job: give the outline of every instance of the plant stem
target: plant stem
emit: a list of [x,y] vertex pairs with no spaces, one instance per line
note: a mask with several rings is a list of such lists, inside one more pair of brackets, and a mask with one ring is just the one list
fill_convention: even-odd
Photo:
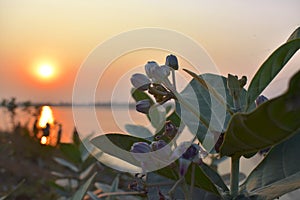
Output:
[[231,170],[230,183],[230,187],[231,195],[234,199],[238,194],[239,180],[239,164],[240,156],[234,156],[232,157],[231,158]]
[[195,165],[196,164],[192,163],[192,170],[191,174],[192,172],[191,179],[190,191],[190,195],[192,198],[194,188],[195,180]]
[[175,92],[176,90],[176,84],[175,71],[172,67],[171,69],[172,77],[172,81]]
[[188,189],[187,183],[186,182],[184,178],[184,181],[182,183],[182,187],[184,194],[186,200],[191,200],[191,196]]
[[129,195],[143,195],[146,193],[144,192],[132,191],[134,192],[109,192],[100,194],[96,197],[101,198],[109,196],[119,196],[124,195],[122,196],[126,195],[124,196]]
[[184,179],[183,175],[178,181],[177,179],[177,181],[169,191],[168,193],[171,198],[173,197],[173,192],[174,194],[175,190],[178,186]]

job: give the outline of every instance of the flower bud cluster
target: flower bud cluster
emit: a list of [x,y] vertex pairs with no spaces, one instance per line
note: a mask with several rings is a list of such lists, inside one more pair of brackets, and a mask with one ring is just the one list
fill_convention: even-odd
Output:
[[135,153],[148,153],[152,151],[156,151],[160,149],[161,149],[167,145],[167,143],[163,140],[157,140],[159,141],[154,141],[150,144],[149,144],[145,142],[138,142],[134,143],[131,147],[130,152]]
[[[157,103],[162,104],[166,102],[171,99],[175,99],[176,98],[172,91],[163,84],[168,78],[172,69],[177,70],[178,68],[178,62],[176,56],[172,55],[166,56],[166,64],[160,66],[154,61],[149,61],[145,66],[145,71],[146,75],[139,73],[134,74],[130,79],[133,87],[141,91],[148,91],[155,99]],[[149,110],[153,103],[149,100],[144,100],[137,102],[136,110],[145,114],[148,114]]]

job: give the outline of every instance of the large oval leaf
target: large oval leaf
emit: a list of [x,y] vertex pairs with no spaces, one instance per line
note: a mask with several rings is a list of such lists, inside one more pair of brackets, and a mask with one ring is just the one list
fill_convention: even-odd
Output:
[[[169,192],[176,182],[176,180],[172,180],[168,178],[161,176],[160,176],[156,173],[149,173],[147,174],[147,178],[146,180],[148,185],[154,184],[153,185],[161,183],[167,183],[167,184],[159,186],[154,187],[150,187],[148,188],[147,197],[152,200],[160,199],[160,194],[167,195],[169,194]],[[221,200],[222,198],[213,193],[204,190],[197,187],[194,187],[190,198],[193,199],[217,200]],[[184,199],[183,191],[181,187],[178,187],[174,190],[172,195],[173,199]]]
[[250,153],[272,146],[281,142],[296,133],[296,132],[300,127],[300,121],[299,117],[300,109],[300,71],[295,75],[294,75],[290,82],[288,91],[281,96],[266,102],[260,106],[254,111],[252,113],[246,114],[239,113],[233,116],[225,135],[223,143],[220,150],[222,156],[244,155]]
[[[198,111],[201,116],[207,124],[201,122],[198,117],[189,110],[184,106],[180,99],[176,106],[176,111],[183,121],[188,127],[192,133],[197,135],[198,140],[203,143],[205,139],[209,132],[208,129],[208,125],[213,130],[220,133],[224,131],[227,127],[227,125],[231,117],[230,111],[227,111],[227,107],[234,108],[232,96],[229,94],[229,90],[227,88],[227,78],[218,75],[210,74],[204,74],[199,76],[199,78],[194,78],[180,94],[183,100],[188,102],[189,104],[193,106],[193,109]],[[240,96],[241,107],[244,108],[246,105],[246,90],[243,89]],[[209,84],[209,88],[213,88],[215,90],[211,91],[202,83],[200,83],[198,79],[202,79],[205,83]],[[217,99],[214,93],[218,93],[218,97]],[[226,106],[225,104],[221,102],[226,102]]]
[[300,188],[300,160],[299,158],[300,150],[299,146],[300,142],[300,130],[298,130],[297,134],[288,140],[280,144],[273,148],[261,163],[251,172],[249,176],[245,182],[241,187],[242,190],[249,195],[252,196],[258,195],[266,199],[273,199],[293,190]]
[[98,136],[92,139],[91,142],[96,147],[101,151],[115,157],[123,160],[127,162],[136,166],[140,165],[138,161],[134,158],[133,158],[129,152],[131,148],[132,145],[137,142],[145,142],[150,143],[148,140],[128,135],[110,133],[112,134],[107,134]]
[[255,100],[261,93],[269,84],[275,77],[290,59],[298,50],[300,47],[300,26],[299,28],[295,30],[286,43],[281,46],[271,54],[268,58],[262,65],[254,76],[248,88],[247,101],[247,106],[246,110],[249,110],[249,105],[255,101]]

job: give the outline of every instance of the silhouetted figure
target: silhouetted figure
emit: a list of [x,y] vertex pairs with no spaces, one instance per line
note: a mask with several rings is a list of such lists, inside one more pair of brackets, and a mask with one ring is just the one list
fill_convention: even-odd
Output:
[[37,118],[34,122],[32,130],[35,138],[37,138],[37,135],[39,131],[37,124],[38,126],[38,120]]
[[57,136],[57,145],[60,144],[62,131],[62,124],[59,124],[59,128]]
[[50,125],[51,124],[47,123],[45,128],[43,128],[43,136],[44,136],[48,137],[50,134]]

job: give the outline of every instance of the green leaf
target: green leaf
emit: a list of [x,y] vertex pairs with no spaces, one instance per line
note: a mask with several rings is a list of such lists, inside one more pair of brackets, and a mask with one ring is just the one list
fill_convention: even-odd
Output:
[[231,109],[225,100],[211,85],[199,76],[193,72],[189,70],[185,69],[182,69],[190,75],[196,80],[197,80],[199,84],[203,86],[204,90],[205,89],[213,95],[225,108],[226,106],[227,111],[231,113],[232,115],[233,113]]
[[[202,167],[198,167],[198,165],[195,169],[195,186],[200,188],[204,190],[212,193],[218,196],[221,196],[220,192],[217,188],[213,181],[204,171]],[[191,170],[189,170],[185,177],[188,183],[190,184],[191,176],[192,175]],[[216,182],[216,180],[216,174],[214,174],[213,177]],[[209,171],[210,175],[212,175],[211,172],[213,171]],[[208,168],[205,168],[205,170],[208,170]],[[219,180],[217,182],[220,183]]]
[[134,88],[131,89],[131,94],[133,98],[136,102],[141,100],[148,99],[150,100],[152,104],[154,104],[153,100],[146,92],[138,90]]
[[[223,180],[225,184],[230,185],[230,178],[231,174],[229,173],[225,173],[227,174],[222,175],[222,180]],[[240,172],[239,175],[239,182],[240,182],[246,179],[246,175],[244,173]]]
[[237,99],[240,95],[240,91],[241,93],[242,87],[240,85],[240,83],[237,76],[234,76],[230,74],[228,74],[227,82],[227,86],[229,90],[230,95],[234,98]]
[[246,114],[239,113],[234,115],[225,134],[223,143],[220,149],[221,156],[244,155],[250,153],[275,145],[292,136],[300,127],[300,120],[295,119],[299,119],[300,107],[300,71],[295,75],[293,76],[290,82],[288,91],[284,94],[261,105],[254,111],[252,113]]
[[87,148],[88,148],[86,145],[93,135],[94,134],[89,134],[89,135],[83,138],[82,141],[79,146],[79,150],[81,155],[81,162],[84,163],[85,163],[90,156],[91,156],[90,152],[94,151],[91,149],[88,150]]
[[[110,192],[116,192],[118,190],[119,182],[119,173],[115,178],[111,186]],[[111,196],[109,196],[105,199],[108,200],[109,200],[116,199]]]
[[88,188],[92,182],[97,173],[95,173],[80,187],[71,199],[74,200],[79,200],[83,199],[83,198],[86,193],[88,189]]
[[78,146],[74,145],[75,144],[65,143],[61,143],[59,147],[61,151],[67,159],[75,163],[81,163],[81,153]]
[[[137,142],[145,142],[150,143],[148,140],[128,135],[111,133],[109,134],[101,135],[96,137],[91,140],[91,143],[100,150],[112,156],[116,157],[132,164],[136,166],[140,165],[129,153],[130,150],[132,145]],[[116,149],[116,147],[112,146],[112,144],[116,146],[121,149]],[[120,150],[125,150],[123,151]]]
[[70,169],[75,172],[79,172],[79,169],[73,164],[61,158],[56,157],[52,158],[58,163],[61,164],[61,165],[66,167]]
[[93,163],[90,165],[79,174],[79,179],[82,180],[86,179],[90,173],[91,173],[93,169],[96,164],[97,163]]
[[271,150],[261,163],[252,171],[246,180],[240,188],[249,195],[258,195],[266,199],[273,199],[282,196],[282,195],[297,189],[300,188],[300,160],[299,158],[300,150],[299,146],[300,142],[300,130],[298,130],[297,134],[291,138],[284,142],[278,145],[271,149]]
[[287,41],[289,41],[300,38],[300,27],[298,27],[291,35],[288,39]]
[[223,180],[221,176],[213,169],[204,163],[203,162],[200,166],[200,167],[207,176],[211,179],[214,184],[221,188],[222,188],[223,191],[229,191],[229,190]]
[[[201,116],[205,121],[209,123],[211,129],[217,132],[221,132],[227,128],[227,125],[231,117],[230,109],[227,109],[227,107],[234,108],[233,99],[228,90],[227,85],[227,78],[218,75],[210,74],[199,75],[199,78],[194,78],[180,94],[183,100],[188,102],[189,104],[193,106],[192,110],[198,111]],[[198,140],[202,143],[206,137],[209,133],[207,124],[201,122],[198,117],[192,114],[191,110],[189,110],[184,106],[184,102],[180,102],[176,104],[176,111],[178,115],[182,120],[188,127],[191,132],[197,136]],[[242,89],[239,99],[240,99],[240,104],[242,109],[246,106],[246,90]],[[207,90],[206,84],[200,84],[198,79],[203,80],[211,88],[214,90]],[[211,132],[210,134],[212,138],[212,142],[214,145],[215,139]],[[224,106],[225,101],[228,105]],[[254,108],[254,102],[252,106]]]
[[[147,195],[148,199],[160,199],[160,197],[159,192],[164,195],[168,195],[168,194],[170,190],[178,179],[165,178],[167,177],[165,176],[160,175],[156,172],[152,172],[147,174],[147,178],[146,181],[148,185],[153,185],[152,187],[148,187],[148,190]],[[222,199],[218,196],[210,192],[208,192],[204,190],[197,187],[194,187],[193,192],[191,199],[196,199],[215,200],[219,200]],[[175,199],[184,199],[183,189],[179,186],[173,192],[172,197]],[[155,186],[157,184],[161,184],[163,185]]]
[[151,107],[149,111],[149,115],[152,126],[157,130],[161,130],[164,126],[166,118],[166,112],[165,108],[161,105],[160,104],[156,104],[152,106]]
[[249,105],[252,104],[261,93],[269,84],[281,70],[285,65],[298,50],[300,47],[300,28],[298,28],[289,38],[287,42],[274,51],[268,58],[261,66],[254,76],[250,84],[248,89],[247,100],[247,105],[246,110],[249,110]]
[[[195,186],[208,192],[210,192],[218,196],[220,196],[221,195],[219,191],[216,186],[216,185],[224,191],[228,191],[227,187],[224,183],[219,175],[208,166],[203,163],[201,166],[196,165],[195,169],[195,173],[194,178],[195,176]],[[179,179],[178,175],[174,173],[171,168],[167,167],[156,171],[154,172],[170,179],[177,180]],[[189,184],[191,183],[191,175],[192,177],[191,169],[189,169],[186,174],[185,177],[186,182]]]
[[132,135],[135,136],[143,138],[148,138],[153,136],[153,134],[145,127],[140,125],[126,124],[125,127],[126,131]]
[[6,199],[18,189],[19,189],[21,185],[25,182],[25,179],[22,180],[12,189],[8,192],[6,193],[8,194],[3,195],[5,196],[0,197],[0,200],[5,200]]

